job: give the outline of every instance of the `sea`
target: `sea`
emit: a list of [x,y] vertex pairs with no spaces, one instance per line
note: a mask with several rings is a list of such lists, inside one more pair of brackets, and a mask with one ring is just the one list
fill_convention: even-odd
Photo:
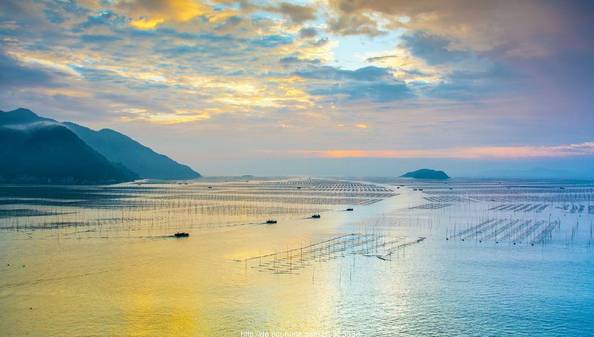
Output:
[[[107,186],[62,186],[0,185],[0,337],[129,336],[309,336],[314,337],[389,336],[594,336],[594,183],[581,181],[539,180],[453,179],[442,181],[425,181],[397,178],[221,177],[178,182],[141,181]],[[175,233],[188,233],[188,237],[176,237]]]

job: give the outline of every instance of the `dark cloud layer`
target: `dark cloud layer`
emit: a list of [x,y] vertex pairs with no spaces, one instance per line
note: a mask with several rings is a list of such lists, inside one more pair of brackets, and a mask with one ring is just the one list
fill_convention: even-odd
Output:
[[311,7],[293,4],[285,2],[282,2],[277,8],[278,12],[289,17],[293,22],[297,23],[301,23],[307,21],[316,19],[316,9]]
[[33,87],[48,86],[55,85],[55,76],[57,75],[36,67],[28,66],[23,64],[17,60],[7,55],[0,50],[0,87],[6,90],[16,89],[20,87],[25,87],[29,88]]
[[449,48],[451,42],[446,38],[429,34],[421,31],[417,31],[413,33],[403,35],[403,46],[408,49],[414,55],[421,58],[430,65],[459,62],[470,56],[469,52],[454,50]]
[[413,95],[410,89],[403,82],[396,80],[388,69],[371,66],[354,70],[345,70],[327,66],[319,66],[296,72],[296,74],[301,77],[314,80],[318,83],[310,88],[310,92],[315,95],[330,96],[343,96],[350,100],[367,100],[383,102],[391,101],[409,98]]

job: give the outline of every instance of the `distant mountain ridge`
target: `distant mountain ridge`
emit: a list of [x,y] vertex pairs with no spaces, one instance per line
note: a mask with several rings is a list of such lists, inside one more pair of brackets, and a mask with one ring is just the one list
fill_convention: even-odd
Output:
[[50,124],[48,125],[33,125],[28,128],[13,128],[0,126],[0,182],[25,183],[83,184],[106,184],[133,180],[139,177],[124,167],[114,164],[95,151],[65,127],[58,124]]
[[419,170],[408,172],[401,176],[402,177],[417,179],[432,179],[443,180],[451,178],[443,171],[428,169],[419,169]]
[[102,129],[98,131],[70,122],[65,122],[63,124],[94,149],[110,160],[116,163],[120,163],[143,178],[160,179],[168,180],[173,179],[177,180],[192,179],[200,177],[200,175],[188,166],[179,163],[164,155],[158,153],[125,135],[110,129]]
[[33,112],[31,110],[23,108],[19,108],[11,111],[0,111],[0,126],[28,124],[32,123],[45,121],[49,122],[53,122],[57,123],[55,120],[38,116]]
[[[141,178],[171,180],[192,179],[200,177],[199,173],[187,166],[179,163],[164,155],[158,153],[127,136],[111,129],[94,130],[71,122],[60,123],[52,119],[41,117],[28,109],[21,108],[6,112],[0,111],[0,144],[2,148],[0,162],[0,181],[35,182],[56,182],[88,183],[98,182],[119,182]],[[75,166],[84,171],[77,174],[72,170],[61,166],[43,153],[22,144],[30,144],[28,137],[33,137],[46,147],[39,147],[65,162],[69,162],[68,155],[75,161],[87,161],[103,169],[104,174],[89,167]],[[7,152],[10,147],[19,148],[19,152]],[[63,170],[63,176],[58,175],[60,166]],[[21,174],[14,170],[13,167],[19,169]],[[41,140],[47,136],[46,143]],[[46,159],[49,163],[44,163],[42,159]],[[41,167],[32,167],[37,164]],[[45,172],[42,167],[48,168]]]

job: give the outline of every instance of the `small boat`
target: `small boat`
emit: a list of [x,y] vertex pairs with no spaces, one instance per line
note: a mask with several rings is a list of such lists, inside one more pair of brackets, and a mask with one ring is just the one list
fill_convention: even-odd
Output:
[[176,232],[174,235],[174,237],[178,238],[189,237],[190,235],[189,233],[185,232]]
[[310,217],[316,219],[322,218],[321,217],[321,215],[319,214],[314,214]]
[[269,224],[276,224],[277,222],[277,220],[271,219],[268,220],[264,223]]
[[354,211],[354,209],[352,208],[347,208],[346,211]]

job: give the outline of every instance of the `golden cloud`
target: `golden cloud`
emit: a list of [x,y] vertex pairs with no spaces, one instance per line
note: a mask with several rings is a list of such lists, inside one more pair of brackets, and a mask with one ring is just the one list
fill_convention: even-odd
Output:
[[133,27],[139,29],[153,29],[164,23],[181,23],[186,22],[199,16],[208,14],[213,11],[209,6],[194,0],[124,0],[117,3],[117,8],[127,14],[132,20],[129,24]]
[[154,124],[167,125],[171,125],[202,121],[210,119],[211,115],[217,113],[217,111],[212,109],[207,109],[199,111],[191,110],[179,109],[172,113],[168,112],[153,112],[142,109],[124,109],[122,110],[130,114],[119,119],[125,122],[134,121],[145,121]]
[[164,18],[156,18],[150,19],[144,18],[140,18],[136,20],[132,20],[129,24],[133,27],[139,29],[153,29],[164,22]]

